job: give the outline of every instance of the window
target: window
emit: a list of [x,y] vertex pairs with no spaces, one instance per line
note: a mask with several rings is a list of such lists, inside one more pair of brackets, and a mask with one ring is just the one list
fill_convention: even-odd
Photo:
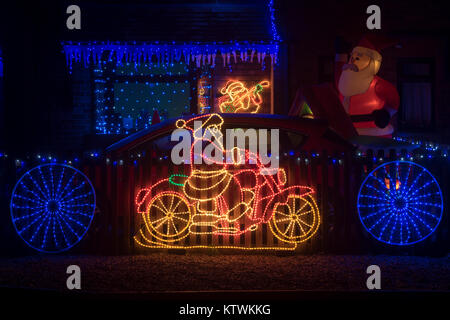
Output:
[[191,80],[188,68],[182,63],[174,63],[162,65],[154,64],[140,64],[126,63],[118,67],[102,62],[102,64],[93,68],[94,79],[96,114],[96,134],[128,134],[151,126],[153,115],[156,110],[162,120],[177,117],[190,111],[191,95]]
[[400,129],[410,129],[415,130],[428,129],[432,128],[434,121],[434,108],[433,101],[434,79],[434,62],[430,59],[407,59],[399,61],[398,69],[400,101],[399,120],[399,125]]
[[330,56],[320,56],[318,59],[318,82],[320,83],[324,83],[329,82],[334,83],[334,71],[335,73],[334,66],[334,57]]
[[245,61],[227,65],[219,58],[215,66],[205,65],[196,67],[183,62],[154,64],[150,63],[124,63],[117,66],[115,62],[103,60],[98,64],[92,66],[95,112],[95,130],[97,134],[118,134],[125,135],[151,127],[153,114],[156,110],[162,121],[167,119],[179,117],[185,114],[218,112],[231,113],[273,113],[273,93],[272,86],[273,70],[266,56],[266,63]]
[[[192,62],[187,63],[183,58],[173,63],[165,60],[160,63],[154,63],[154,59],[147,63],[139,62],[135,63],[131,62],[118,64],[115,59],[107,58],[108,54],[105,51],[99,63],[91,64],[92,85],[94,94],[95,116],[95,134],[116,134],[125,135],[151,127],[153,114],[157,111],[161,120],[179,117],[186,114],[218,112],[247,113],[273,113],[273,74],[272,63],[276,56],[257,53],[254,58],[254,62],[248,54],[241,53],[241,61],[237,57],[232,59],[230,54],[217,56],[214,66],[209,63],[201,64],[197,56],[197,63]],[[210,59],[210,55],[204,55],[204,59]]]
[[198,87],[198,113],[216,112],[223,113],[264,113],[268,114],[273,113],[272,98],[272,69],[270,64],[262,69],[260,63],[254,63],[246,62],[244,63],[236,63],[227,67],[216,65],[215,69],[210,69],[205,73],[206,75],[199,78]]

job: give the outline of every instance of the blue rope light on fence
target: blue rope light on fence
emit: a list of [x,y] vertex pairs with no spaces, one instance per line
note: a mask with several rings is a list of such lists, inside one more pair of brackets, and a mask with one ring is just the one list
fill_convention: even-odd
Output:
[[79,242],[86,233],[94,216],[95,204],[95,191],[89,179],[80,171],[68,165],[51,163],[38,166],[25,173],[16,184],[13,190],[10,206],[12,221],[19,236],[32,248],[42,252],[51,253],[61,252],[69,249]]
[[443,209],[443,199],[441,190],[437,181],[427,169],[415,163],[407,161],[394,161],[383,164],[372,171],[364,180],[359,190],[357,206],[360,219],[365,229],[378,240],[391,245],[410,245],[424,240],[434,232],[441,221]]

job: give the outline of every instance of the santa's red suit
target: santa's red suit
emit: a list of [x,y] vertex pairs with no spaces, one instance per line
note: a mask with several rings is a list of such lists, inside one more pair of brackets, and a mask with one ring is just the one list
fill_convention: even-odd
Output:
[[[399,105],[399,95],[394,85],[376,75],[381,63],[381,58],[380,49],[383,45],[376,36],[365,36],[353,50],[352,55],[348,61],[345,59],[346,55],[337,55],[335,63],[335,86],[339,93],[339,97],[345,109],[352,119],[354,125],[360,135],[384,136],[389,138],[393,131],[393,127],[388,118],[397,112]],[[353,66],[354,59],[358,54],[363,60],[363,55],[370,56],[370,64],[365,68],[373,68],[372,73],[368,75],[367,85],[354,84],[360,87],[363,92],[357,94],[344,96],[345,92],[344,82],[356,82],[359,80],[348,80],[341,78],[344,66]],[[389,114],[387,120],[380,126],[380,121],[377,121],[378,127],[375,122],[376,116],[382,113]],[[363,71],[354,69],[346,72],[361,72]],[[363,73],[370,73],[370,69]],[[383,110],[374,113],[375,110]]]

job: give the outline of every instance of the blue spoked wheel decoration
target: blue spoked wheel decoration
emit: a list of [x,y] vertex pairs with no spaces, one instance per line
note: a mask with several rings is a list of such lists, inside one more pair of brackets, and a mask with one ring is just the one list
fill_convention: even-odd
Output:
[[410,245],[422,241],[434,232],[441,221],[443,209],[443,199],[440,187],[432,174],[425,168],[415,163],[406,161],[394,161],[382,165],[373,170],[364,180],[359,191],[357,204],[360,220],[367,231],[378,240],[393,245]]
[[70,166],[61,164],[44,164],[31,169],[23,175],[14,187],[10,205],[12,220],[18,234],[30,247],[43,252],[54,253],[68,250],[81,240],[86,233],[94,216],[95,204],[95,191],[89,179],[80,171]]

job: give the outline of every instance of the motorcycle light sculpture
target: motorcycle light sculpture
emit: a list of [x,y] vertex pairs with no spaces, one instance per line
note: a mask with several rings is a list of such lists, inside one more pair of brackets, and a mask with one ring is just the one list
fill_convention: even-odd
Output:
[[[214,144],[218,150],[222,150],[224,154],[233,154],[232,164],[214,163],[213,159],[207,159],[211,164],[196,165],[191,161],[189,174],[175,174],[139,191],[135,201],[138,213],[142,216],[143,226],[134,238],[139,245],[151,248],[178,248],[182,249],[205,248],[228,248],[248,250],[295,250],[298,244],[307,240],[315,235],[320,225],[320,214],[314,198],[315,189],[300,185],[286,186],[287,178],[284,169],[277,169],[271,174],[261,174],[265,170],[275,170],[264,167],[259,156],[246,150],[242,153],[237,147],[233,150],[225,150],[220,142],[223,119],[218,114],[200,115],[188,121],[179,120],[176,127],[190,130],[194,139],[191,148],[191,160],[194,156],[195,144],[207,142]],[[257,230],[261,224],[268,224],[268,228],[275,237],[287,246],[270,246],[248,247],[236,245],[204,245],[180,244],[180,241],[191,235],[239,236]],[[215,139],[208,138],[204,135],[198,136],[191,125],[193,120],[205,120],[202,129],[211,131]],[[252,159],[256,168],[240,168],[235,154],[244,154],[247,161]]]

